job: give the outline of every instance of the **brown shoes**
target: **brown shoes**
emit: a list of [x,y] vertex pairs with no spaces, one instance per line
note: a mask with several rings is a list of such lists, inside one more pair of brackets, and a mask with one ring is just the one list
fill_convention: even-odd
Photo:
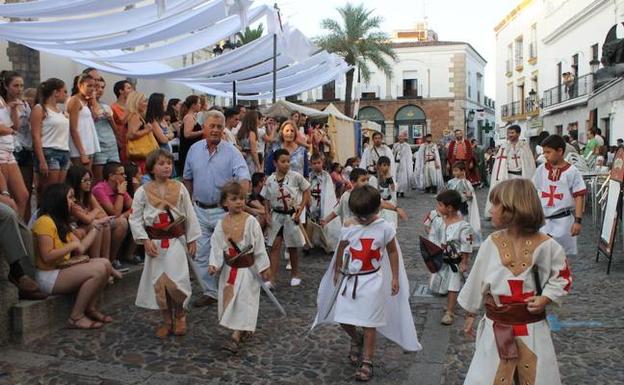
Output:
[[211,297],[206,295],[203,295],[193,303],[193,307],[197,308],[209,306],[210,305],[218,302],[217,299]]

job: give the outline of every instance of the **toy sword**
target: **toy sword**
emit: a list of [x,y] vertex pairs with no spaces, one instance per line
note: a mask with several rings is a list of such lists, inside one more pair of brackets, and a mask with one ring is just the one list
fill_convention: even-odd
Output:
[[[343,260],[342,268],[339,272],[341,275],[339,282],[335,285],[333,293],[332,293],[330,305],[323,317],[323,320],[327,318],[331,312],[336,302],[341,289],[343,283],[347,276],[344,272],[349,263],[350,257],[346,258],[345,259],[343,255],[342,261]],[[338,261],[335,262],[338,263]]]
[[[252,274],[254,278],[258,281],[261,287],[272,303],[276,306],[278,310],[283,316],[288,316],[285,310],[271,291],[266,283],[262,278],[258,272],[252,267],[250,267],[249,270]],[[238,246],[230,237],[228,241],[235,250],[236,250],[237,254],[234,258],[230,258],[228,261],[235,259],[248,252],[247,250],[250,250],[254,247],[250,245],[242,250]]]

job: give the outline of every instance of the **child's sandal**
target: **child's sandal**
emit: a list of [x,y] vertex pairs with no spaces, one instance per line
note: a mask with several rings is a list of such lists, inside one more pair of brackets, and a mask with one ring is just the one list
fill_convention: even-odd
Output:
[[163,323],[157,330],[155,335],[159,338],[165,338],[173,333],[172,323]]
[[239,352],[240,348],[240,342],[232,339],[231,339],[227,341],[222,345],[222,349],[228,351],[233,354],[237,354]]
[[174,334],[177,336],[182,336],[186,335],[187,324],[186,323],[186,317],[187,316],[184,315],[180,316],[176,316],[175,319]]
[[355,380],[365,382],[370,380],[373,376],[373,365],[372,361],[368,360],[363,360],[360,367],[358,369],[355,374]]

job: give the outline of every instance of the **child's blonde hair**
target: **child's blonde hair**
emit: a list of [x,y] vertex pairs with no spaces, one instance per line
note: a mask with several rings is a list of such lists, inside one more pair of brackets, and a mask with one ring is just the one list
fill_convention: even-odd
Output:
[[540,200],[536,189],[531,181],[527,179],[511,179],[502,182],[495,186],[490,193],[489,200],[494,205],[501,205],[502,209],[502,218],[504,226],[518,226],[523,232],[530,233],[536,233],[543,225],[545,220]]

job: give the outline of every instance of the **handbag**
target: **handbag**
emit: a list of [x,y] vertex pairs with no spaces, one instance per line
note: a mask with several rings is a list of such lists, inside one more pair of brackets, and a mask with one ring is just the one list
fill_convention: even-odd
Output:
[[128,155],[132,158],[141,160],[146,159],[148,154],[153,151],[159,148],[159,146],[152,132],[150,132],[137,139],[132,140],[128,140],[127,149]]
[[86,255],[81,255],[79,256],[74,256],[57,264],[57,268],[62,269],[88,262],[90,259],[90,257]]

